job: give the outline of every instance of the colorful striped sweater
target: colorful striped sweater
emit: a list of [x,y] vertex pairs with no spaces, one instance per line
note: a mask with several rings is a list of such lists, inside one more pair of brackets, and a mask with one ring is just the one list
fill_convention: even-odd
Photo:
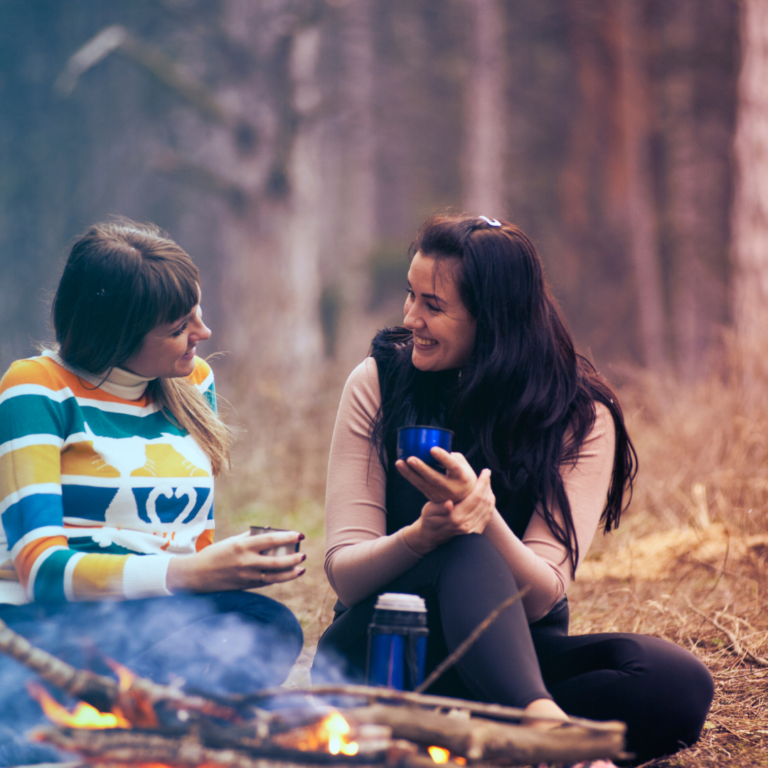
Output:
[[[213,542],[213,481],[210,460],[194,439],[169,421],[144,391],[138,399],[126,399],[89,383],[94,379],[65,367],[54,352],[13,363],[0,384],[0,603],[49,602],[108,599],[135,599],[169,594],[164,583],[171,556],[191,554]],[[196,368],[189,378],[215,407],[214,379],[209,365],[196,357]]]

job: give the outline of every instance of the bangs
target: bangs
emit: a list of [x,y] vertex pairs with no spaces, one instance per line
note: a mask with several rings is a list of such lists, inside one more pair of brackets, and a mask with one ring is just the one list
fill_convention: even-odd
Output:
[[188,258],[171,258],[167,256],[161,261],[151,260],[145,282],[145,293],[141,304],[148,309],[153,308],[154,312],[153,325],[172,323],[189,313],[200,300],[200,278],[198,270]]

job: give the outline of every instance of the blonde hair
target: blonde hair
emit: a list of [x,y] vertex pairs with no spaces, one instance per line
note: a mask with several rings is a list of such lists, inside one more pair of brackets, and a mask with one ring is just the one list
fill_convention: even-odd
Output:
[[195,386],[185,379],[158,378],[149,383],[148,390],[154,402],[181,428],[190,433],[211,459],[213,476],[217,475],[224,469],[229,467],[230,460],[229,451],[229,441],[231,432],[228,426],[224,424]]
[[[61,357],[70,365],[105,378],[113,368],[121,366],[141,345],[147,333],[159,324],[173,322],[187,314],[199,301],[199,271],[187,253],[164,232],[153,224],[140,224],[122,218],[91,226],[73,244],[57,290],[52,309],[53,323]],[[154,401],[178,427],[188,431],[210,458],[214,476],[229,465],[229,430],[196,387],[186,379],[160,378],[149,383],[148,392]]]

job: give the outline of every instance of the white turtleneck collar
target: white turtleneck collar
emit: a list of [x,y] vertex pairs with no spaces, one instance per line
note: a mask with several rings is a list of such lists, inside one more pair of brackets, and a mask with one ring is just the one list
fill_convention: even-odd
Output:
[[80,378],[92,385],[97,387],[119,398],[127,400],[138,400],[143,396],[149,382],[153,381],[155,377],[150,378],[144,377],[122,368],[113,368],[106,378],[92,374],[70,365],[63,360],[56,350],[45,350],[42,355],[50,358],[66,369],[74,373]]

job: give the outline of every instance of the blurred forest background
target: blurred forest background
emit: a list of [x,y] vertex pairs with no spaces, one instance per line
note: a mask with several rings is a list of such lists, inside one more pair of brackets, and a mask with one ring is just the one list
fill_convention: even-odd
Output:
[[[735,370],[733,340],[759,339],[768,284],[766,0],[319,0],[0,0],[0,361],[3,367],[51,338],[47,310],[70,240],[89,223],[117,214],[161,224],[190,253],[203,272],[203,306],[214,335],[203,353],[224,352],[216,363],[219,390],[230,403],[230,420],[243,426],[232,477],[221,486],[230,511],[321,505],[327,447],[340,388],[350,369],[365,356],[374,329],[400,320],[409,242],[426,214],[445,208],[511,219],[534,237],[581,350],[618,385],[634,383],[625,397],[649,419],[671,405],[659,392],[689,393],[703,381],[726,387]],[[677,485],[697,509],[687,474]]]

